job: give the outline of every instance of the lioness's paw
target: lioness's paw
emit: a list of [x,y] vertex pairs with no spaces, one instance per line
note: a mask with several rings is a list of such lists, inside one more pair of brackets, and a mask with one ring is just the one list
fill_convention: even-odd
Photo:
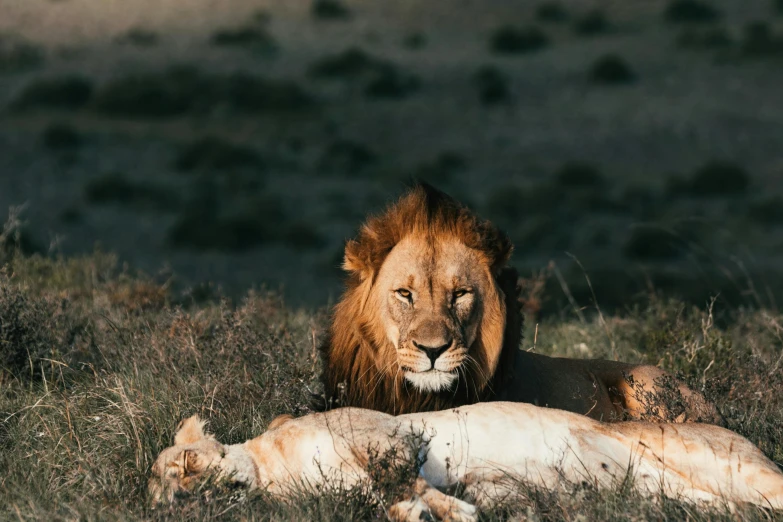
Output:
[[395,504],[389,509],[389,515],[390,519],[396,522],[406,522],[435,521],[434,517],[430,513],[429,507],[420,497],[416,496],[411,499],[406,501],[402,501]]
[[477,518],[477,508],[471,504],[452,497],[428,503],[418,496],[414,496],[411,500],[399,502],[389,509],[389,515],[392,520],[400,522],[413,522],[441,520],[445,522],[475,522]]
[[452,497],[450,501],[451,505],[443,518],[443,522],[475,522],[477,519],[477,510],[476,506],[464,501]]

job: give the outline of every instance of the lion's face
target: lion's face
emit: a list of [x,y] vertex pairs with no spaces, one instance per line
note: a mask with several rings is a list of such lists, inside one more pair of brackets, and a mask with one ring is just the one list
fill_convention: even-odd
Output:
[[461,370],[473,364],[478,369],[479,363],[471,354],[484,311],[483,305],[489,293],[496,301],[497,296],[487,262],[478,251],[469,248],[455,238],[439,238],[431,241],[425,236],[411,235],[399,242],[391,251],[383,263],[373,286],[373,299],[378,311],[388,340],[395,347],[398,365],[407,381],[423,392],[436,392],[450,389],[458,379]]

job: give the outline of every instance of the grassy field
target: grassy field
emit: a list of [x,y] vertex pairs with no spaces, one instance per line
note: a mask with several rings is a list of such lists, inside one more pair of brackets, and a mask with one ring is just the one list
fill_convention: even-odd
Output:
[[[200,294],[174,294],[163,283],[119,269],[113,256],[97,253],[88,257],[58,260],[7,254],[0,277],[0,470],[0,519],[19,520],[223,519],[324,520],[383,519],[386,494],[377,483],[355,490],[302,491],[288,502],[276,501],[261,493],[246,496],[219,487],[182,498],[171,508],[150,510],[145,484],[155,455],[171,443],[176,424],[184,417],[198,412],[222,442],[235,444],[261,432],[272,418],[281,413],[307,414],[309,393],[318,391],[315,341],[329,319],[326,310],[307,312],[290,309],[276,294],[250,293],[236,304]],[[769,311],[736,309],[714,314],[651,294],[644,305],[610,317],[585,311],[547,319],[528,329],[522,349],[579,357],[601,356],[654,363],[675,372],[715,401],[731,428],[750,439],[781,467],[783,460],[783,316]],[[556,491],[535,491],[520,482],[519,495],[495,512],[482,514],[486,520],[762,520],[781,516],[744,508],[733,514],[667,500],[660,502],[639,497],[624,482],[611,491],[597,491],[584,485],[564,484]]]

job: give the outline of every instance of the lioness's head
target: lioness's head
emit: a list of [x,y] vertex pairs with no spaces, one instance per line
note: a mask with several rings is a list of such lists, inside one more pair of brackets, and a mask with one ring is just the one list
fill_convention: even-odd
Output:
[[[331,342],[339,344],[344,329],[354,328],[372,348],[372,354],[359,353],[358,358],[371,358],[380,379],[401,379],[420,393],[455,393],[460,385],[471,394],[479,394],[493,376],[502,351],[506,318],[505,297],[497,279],[509,258],[512,248],[510,241],[503,233],[448,196],[426,185],[418,185],[383,214],[367,221],[356,238],[346,244],[344,267],[351,275],[346,296],[336,308]],[[378,381],[358,384],[365,396],[378,387]],[[353,400],[352,404],[370,407],[376,406]],[[350,372],[361,379],[359,367]]]
[[211,435],[204,433],[203,429],[204,423],[196,415],[182,421],[178,427],[174,440],[174,446],[164,449],[157,458],[152,468],[152,474],[148,482],[148,490],[153,504],[172,500],[177,492],[190,490],[199,480],[205,471],[212,469],[217,469],[226,452],[224,447]]

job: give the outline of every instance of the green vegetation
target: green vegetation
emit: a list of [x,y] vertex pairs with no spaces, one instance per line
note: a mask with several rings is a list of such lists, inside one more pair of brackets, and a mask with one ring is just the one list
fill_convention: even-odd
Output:
[[595,36],[607,33],[611,31],[611,25],[604,11],[599,9],[594,9],[576,18],[573,24],[573,30],[575,34],[588,37]]
[[278,50],[278,46],[274,39],[266,30],[263,26],[256,23],[257,24],[248,25],[232,28],[220,29],[213,34],[210,40],[213,45],[218,46],[243,48],[258,52],[270,53]]
[[311,10],[313,18],[324,20],[346,20],[352,17],[351,11],[343,4],[337,0],[314,0]]
[[509,55],[533,52],[541,50],[549,45],[549,39],[546,33],[536,26],[518,27],[508,25],[499,28],[491,35],[489,45],[490,51],[496,54]]
[[179,200],[174,190],[170,188],[157,186],[153,184],[137,182],[131,180],[121,173],[111,173],[95,178],[87,183],[84,190],[86,201],[95,204],[114,204],[132,206],[138,208],[170,212],[176,210]]
[[12,38],[0,34],[0,74],[12,74],[25,72],[36,69],[43,65],[45,61],[45,55],[44,51],[41,47],[26,41]]
[[478,91],[479,98],[482,103],[489,106],[505,103],[511,101],[510,79],[502,70],[493,65],[486,65],[479,68],[474,77],[474,82]]
[[675,23],[706,23],[718,20],[722,15],[720,11],[710,3],[703,2],[698,0],[671,0],[664,12],[664,16],[665,20]]
[[561,23],[566,21],[569,19],[569,15],[564,6],[559,1],[554,0],[541,3],[536,8],[535,14],[537,19],[542,22],[555,23]]
[[366,96],[373,98],[387,98],[398,99],[406,97],[419,87],[419,81],[417,77],[401,70],[391,62],[373,57],[360,48],[352,47],[334,55],[328,55],[321,58],[312,63],[308,70],[310,76],[323,79],[334,79],[355,81],[361,85]]
[[131,29],[119,36],[115,40],[117,44],[130,45],[138,47],[152,47],[158,45],[161,39],[158,33],[154,31],[138,27]]
[[19,95],[11,104],[11,108],[16,110],[47,109],[73,110],[85,106],[91,99],[93,92],[93,83],[85,77],[72,75],[73,76],[47,77],[36,79],[26,84]]
[[[212,483],[196,493],[180,495],[172,508],[151,509],[146,489],[151,463],[160,450],[171,444],[177,422],[198,412],[221,442],[236,444],[260,433],[279,413],[307,414],[311,390],[317,390],[318,361],[314,359],[311,331],[324,329],[327,314],[288,310],[275,294],[252,292],[236,304],[214,298],[215,292],[204,286],[178,293],[150,279],[118,270],[114,257],[100,254],[62,261],[11,256],[0,278],[0,463],[4,472],[0,511],[3,517],[28,519],[91,518],[162,520],[369,520],[382,519],[389,498],[416,475],[415,463],[398,466],[382,455],[372,464],[374,480],[348,492],[339,486],[319,491],[305,487],[285,503],[261,492],[245,495]],[[730,428],[748,438],[770,458],[783,464],[783,374],[780,370],[780,314],[772,311],[698,309],[652,294],[643,305],[628,308],[622,315],[591,318],[588,310],[536,320],[537,328],[528,328],[523,347],[545,354],[578,357],[604,357],[657,364],[676,374],[714,400]],[[604,491],[586,483],[563,485],[554,491],[536,490],[514,481],[504,507],[482,514],[483,520],[498,521],[520,516],[539,520],[588,519],[761,521],[775,515],[741,505],[732,511],[640,496],[624,483]],[[524,285],[532,298],[548,298],[539,284]]]
[[740,166],[733,162],[722,160],[714,160],[708,162],[694,172],[689,179],[676,178],[670,181],[669,192],[673,194],[685,194],[696,197],[725,196],[729,197],[742,195],[750,187],[751,179],[748,173]]
[[263,166],[263,161],[259,154],[251,148],[245,146],[233,144],[215,136],[207,136],[185,145],[175,159],[174,166],[177,170],[185,172],[196,171],[220,171],[243,168],[259,168]]
[[52,123],[43,130],[41,142],[47,149],[60,151],[65,150],[72,150],[80,148],[83,143],[83,139],[80,133],[72,126],[66,123]]
[[730,33],[723,27],[708,27],[704,28],[698,27],[688,27],[681,32],[677,39],[678,46],[691,49],[722,49],[729,48],[735,43]]
[[192,112],[204,112],[218,106],[224,106],[237,111],[263,112],[299,109],[310,105],[311,100],[298,85],[290,82],[267,79],[243,73],[237,73],[227,76],[206,75],[191,67],[177,67],[164,72],[121,77],[111,81],[100,89],[95,99],[95,111],[108,116],[151,118],[161,118],[177,116]]
[[591,67],[589,75],[591,80],[596,83],[608,85],[623,85],[633,83],[638,78],[626,61],[620,56],[613,54],[609,54],[598,58]]
[[362,143],[350,140],[343,139],[339,139],[330,143],[323,152],[317,166],[319,173],[335,174],[349,176],[353,176],[361,174],[367,168],[374,164],[378,159],[376,152],[366,145]]

